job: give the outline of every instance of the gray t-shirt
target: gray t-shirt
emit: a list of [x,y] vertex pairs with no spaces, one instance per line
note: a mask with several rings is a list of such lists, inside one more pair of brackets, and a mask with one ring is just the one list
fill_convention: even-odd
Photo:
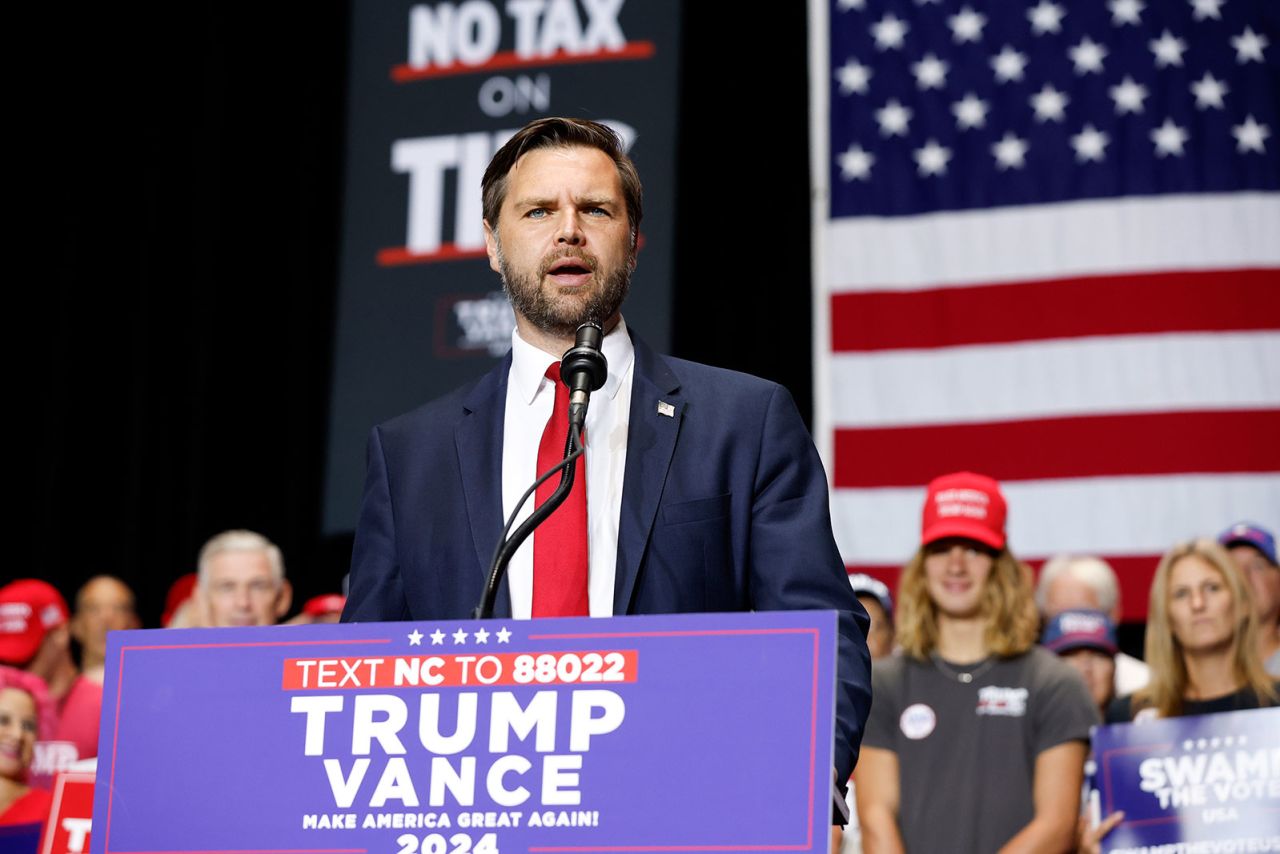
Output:
[[[1037,646],[1022,655],[961,667],[931,660],[923,662],[898,654],[873,664],[873,703],[862,745],[894,751],[898,759],[900,787],[899,829],[908,853],[992,854],[1034,818],[1033,781],[1036,756],[1046,749],[1073,740],[1088,742],[1090,727],[1099,722],[1098,712],[1079,673],[1047,651]],[[972,682],[959,681],[956,672],[973,672]]]

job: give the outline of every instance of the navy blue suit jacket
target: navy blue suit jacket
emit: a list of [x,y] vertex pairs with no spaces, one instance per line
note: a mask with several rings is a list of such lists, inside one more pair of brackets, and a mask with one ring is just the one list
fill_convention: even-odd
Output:
[[[655,354],[633,334],[635,361],[617,555],[614,614],[640,614],[831,608],[839,612],[836,767],[841,783],[852,770],[870,706],[870,662],[865,640],[868,618],[852,591],[831,531],[828,490],[820,458],[787,390],[759,378]],[[413,621],[469,618],[480,597],[503,525],[501,487],[504,414],[510,355],[496,368],[472,384],[374,428],[369,439],[366,482],[343,621]],[[510,599],[504,583],[497,593],[495,616],[510,616]],[[674,416],[659,414],[660,400],[674,407]]]

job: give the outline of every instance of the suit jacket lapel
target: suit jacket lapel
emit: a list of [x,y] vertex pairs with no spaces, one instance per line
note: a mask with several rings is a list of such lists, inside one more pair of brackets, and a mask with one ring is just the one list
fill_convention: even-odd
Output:
[[[455,426],[454,435],[473,544],[481,578],[481,590],[486,582],[494,551],[502,531],[502,458],[506,392],[511,358],[509,353],[500,364],[482,378],[463,402],[463,415]],[[504,574],[495,599],[494,617],[510,617],[510,596]]]
[[650,537],[679,433],[685,402],[679,392],[680,382],[665,361],[632,333],[635,361],[621,512],[618,537],[618,551],[613,613],[620,615],[628,613],[639,569]]

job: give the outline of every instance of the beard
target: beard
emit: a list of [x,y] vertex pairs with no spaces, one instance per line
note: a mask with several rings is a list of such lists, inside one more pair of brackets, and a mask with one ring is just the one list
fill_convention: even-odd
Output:
[[[590,320],[602,325],[617,313],[629,290],[634,255],[629,253],[627,262],[611,270],[601,271],[596,256],[571,247],[544,257],[535,273],[515,269],[505,258],[500,243],[496,243],[496,253],[504,290],[515,312],[543,332],[559,338],[573,338],[579,326]],[[565,258],[574,258],[591,271],[593,282],[578,293],[562,293],[556,285],[543,286],[543,279],[554,264]]]

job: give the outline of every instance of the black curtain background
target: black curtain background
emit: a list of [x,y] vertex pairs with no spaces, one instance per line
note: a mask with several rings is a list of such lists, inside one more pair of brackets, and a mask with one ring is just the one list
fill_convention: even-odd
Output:
[[[351,537],[323,538],[319,529],[340,227],[348,12],[345,3],[218,2],[44,8],[34,26],[12,33],[36,58],[15,83],[18,121],[9,129],[33,150],[9,163],[36,192],[19,212],[33,236],[17,238],[10,251],[35,263],[7,289],[19,297],[9,315],[16,389],[9,408],[21,547],[0,579],[28,576],[50,579],[70,598],[95,573],[117,574],[136,590],[144,624],[156,626],[169,583],[192,569],[202,541],[230,526],[257,529],[282,546],[297,605],[312,595],[338,589],[350,557]],[[775,378],[789,386],[806,416],[811,408],[807,60],[804,3],[775,4],[766,14],[744,13],[715,4],[689,3],[684,14],[683,95],[679,105],[680,153],[673,328],[675,354]]]

